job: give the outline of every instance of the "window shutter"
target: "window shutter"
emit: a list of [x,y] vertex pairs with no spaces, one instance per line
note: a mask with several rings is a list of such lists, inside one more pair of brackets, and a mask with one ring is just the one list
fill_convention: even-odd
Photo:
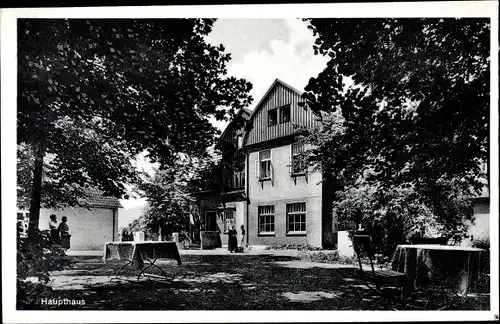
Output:
[[256,160],[255,163],[255,175],[259,180],[260,178],[260,167],[259,160]]

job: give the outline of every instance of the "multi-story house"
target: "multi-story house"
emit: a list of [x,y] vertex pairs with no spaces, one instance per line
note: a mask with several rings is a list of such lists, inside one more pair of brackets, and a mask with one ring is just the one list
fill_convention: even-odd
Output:
[[238,118],[228,125],[221,137],[221,142],[227,153],[222,158],[225,171],[221,189],[198,193],[199,214],[204,221],[204,231],[218,233],[222,245],[227,244],[227,229],[234,224],[240,234],[241,225],[245,226],[247,243],[251,245],[294,244],[321,246],[334,246],[336,242],[331,212],[331,190],[333,186],[327,186],[320,172],[307,167],[301,162],[300,154],[307,148],[297,140],[299,126],[314,127],[319,124],[312,111],[299,105],[301,93],[277,78],[253,111],[241,110],[238,115],[244,119],[247,123],[235,122]]
[[254,245],[287,244],[296,244],[328,247],[336,244],[331,211],[331,190],[334,184],[325,182],[320,171],[316,171],[301,162],[300,154],[306,150],[305,144],[299,142],[297,136],[299,127],[313,128],[320,125],[312,110],[300,105],[302,93],[277,78],[256,106],[249,120],[250,130],[246,132],[243,144],[248,157],[248,190],[249,206],[247,215],[249,244]]

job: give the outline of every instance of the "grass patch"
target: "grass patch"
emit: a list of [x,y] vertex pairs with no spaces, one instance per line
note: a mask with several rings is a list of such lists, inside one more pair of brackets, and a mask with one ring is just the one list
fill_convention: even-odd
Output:
[[333,263],[351,264],[355,264],[357,261],[355,257],[344,256],[339,254],[337,250],[332,251],[303,251],[297,255],[302,259],[312,262]]
[[265,247],[265,250],[287,250],[308,251],[319,251],[323,249],[320,247],[308,245],[296,244],[272,244]]
[[[335,263],[340,264],[353,265],[358,266],[358,261],[356,256],[345,256],[339,254],[338,250],[328,251],[330,250],[323,250],[319,251],[303,251],[299,252],[298,257],[303,260],[311,262],[328,263]],[[389,269],[391,265],[389,258],[375,255],[373,261],[375,266],[384,269]],[[367,258],[362,258],[362,264],[365,266],[369,266],[370,264]]]

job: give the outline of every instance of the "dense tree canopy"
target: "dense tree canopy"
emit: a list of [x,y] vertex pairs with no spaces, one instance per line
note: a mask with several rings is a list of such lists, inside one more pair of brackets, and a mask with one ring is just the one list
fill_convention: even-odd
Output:
[[[485,185],[479,178],[481,162],[487,161],[488,155],[490,73],[489,69],[490,27],[486,19],[307,19],[316,38],[314,52],[330,56],[327,66],[317,77],[310,79],[303,96],[307,103],[323,120],[321,128],[309,133],[308,140],[316,145],[309,158],[335,177],[344,179],[346,191],[359,190],[360,186],[369,186],[391,196],[389,191],[394,190],[401,194],[407,189],[429,208],[432,214],[452,228],[457,226],[456,211],[450,202],[460,197],[474,196]],[[460,215],[470,217],[473,209],[466,206]]]
[[[210,33],[214,19],[112,20],[55,20],[31,19],[18,21],[18,145],[29,145],[34,157],[32,189],[24,191],[31,194],[30,204],[32,218],[29,227],[37,227],[41,196],[53,194],[59,204],[75,204],[75,188],[98,187],[106,194],[119,197],[125,193],[125,185],[139,180],[130,161],[146,149],[152,162],[158,162],[163,169],[173,165],[179,152],[200,157],[206,155],[206,148],[212,145],[217,131],[209,121],[209,116],[224,120],[251,101],[248,92],[252,86],[244,80],[226,76],[226,65],[231,56],[225,53],[222,45],[216,47],[205,43],[203,36]],[[42,184],[43,159],[50,156],[51,174]]]
[[[385,182],[392,183],[411,181],[417,184],[427,181],[434,182],[444,175],[464,177],[464,184],[468,187],[479,172],[480,161],[487,158],[489,107],[489,22],[481,19],[311,19],[310,24],[316,38],[315,51],[331,57],[326,69],[308,83],[305,95],[310,107],[316,111],[333,112],[339,109],[342,117],[343,142],[335,146],[336,150],[320,157],[326,159],[348,178],[356,174],[367,165],[373,166],[376,175]],[[352,77],[353,85],[349,87],[344,76]]]
[[147,197],[148,206],[141,220],[145,227],[155,233],[161,229],[162,235],[165,235],[186,230],[189,228],[190,217],[194,217],[191,221],[199,222],[196,213],[188,214],[196,199],[191,195],[197,191],[218,188],[222,184],[217,161],[210,159],[199,159],[190,157],[186,155],[180,155],[173,168],[158,170],[153,174],[144,174],[140,183],[139,188],[143,196]]

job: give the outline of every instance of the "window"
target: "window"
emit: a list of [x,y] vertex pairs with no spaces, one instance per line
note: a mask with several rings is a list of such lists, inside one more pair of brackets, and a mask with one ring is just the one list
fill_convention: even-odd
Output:
[[235,210],[233,209],[227,209],[229,210],[224,210],[223,215],[223,219],[224,233],[227,233],[228,231],[234,223],[234,218]]
[[273,109],[268,111],[268,126],[272,126],[277,124],[277,109]]
[[271,152],[270,150],[267,150],[259,152],[259,167],[260,171],[259,176],[260,179],[270,179],[271,177]]
[[259,227],[258,233],[261,234],[274,234],[275,229],[274,206],[275,205],[272,205],[268,206],[258,206],[258,229]]
[[241,134],[240,133],[237,137],[237,146],[239,149],[243,147],[243,135]]
[[280,108],[280,123],[285,123],[290,121],[291,112],[290,109],[290,105],[287,105]]
[[232,177],[231,188],[237,189],[235,188],[241,188],[245,186],[245,177],[244,170],[239,170],[241,171],[234,171]]
[[300,174],[304,174],[306,170],[306,162],[302,154],[304,153],[304,144],[302,143],[296,143],[291,145],[291,174],[294,175]]
[[224,173],[224,183],[228,189],[239,189],[245,187],[245,159],[238,159],[231,164],[225,166]]
[[286,204],[287,212],[287,233],[295,233],[302,232],[300,233],[306,232],[306,203],[305,202],[301,203]]

